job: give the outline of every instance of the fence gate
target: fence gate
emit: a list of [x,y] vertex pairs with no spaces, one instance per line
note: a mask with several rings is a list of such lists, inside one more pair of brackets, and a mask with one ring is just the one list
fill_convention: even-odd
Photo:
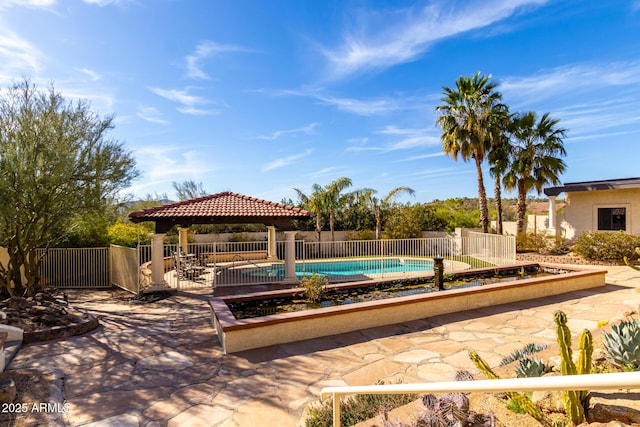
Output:
[[109,249],[110,255],[111,283],[116,286],[120,287],[135,294],[139,293],[140,289],[140,281],[142,277],[138,260],[138,249],[114,245],[111,245]]

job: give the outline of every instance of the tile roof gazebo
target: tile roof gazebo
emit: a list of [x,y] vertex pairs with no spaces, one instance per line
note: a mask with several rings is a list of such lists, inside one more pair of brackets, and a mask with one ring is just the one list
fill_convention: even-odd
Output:
[[[162,247],[164,234],[176,225],[180,226],[180,236],[181,247],[186,250],[186,236],[187,228],[194,224],[234,224],[259,223],[267,225],[269,256],[275,258],[275,227],[291,229],[291,219],[302,219],[310,217],[310,213],[302,209],[231,192],[224,192],[146,209],[130,213],[128,218],[135,223],[153,221],[156,225],[156,233],[152,237],[152,284],[159,284],[164,282],[164,273],[161,267],[163,254]],[[290,264],[295,269],[295,260],[285,259],[285,267]],[[294,233],[288,232],[287,239],[293,241]]]

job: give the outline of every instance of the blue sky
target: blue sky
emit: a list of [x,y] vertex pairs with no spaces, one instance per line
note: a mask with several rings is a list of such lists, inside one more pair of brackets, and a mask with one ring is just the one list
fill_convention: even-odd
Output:
[[[457,77],[479,72],[494,77],[511,111],[549,112],[566,129],[567,168],[562,182],[640,177],[640,1],[485,0],[481,1],[280,0],[0,0],[0,86],[4,88],[25,76],[44,88],[50,83],[67,98],[85,98],[101,115],[116,114],[116,128],[110,133],[134,153],[142,175],[128,191],[137,197],[163,192],[174,198],[171,182],[200,181],[208,192],[231,191],[276,201],[295,197],[294,186],[308,192],[313,183],[326,184],[344,175],[353,179],[354,188],[373,187],[383,194],[400,185],[417,190],[413,202],[478,195],[474,165],[443,156],[435,110],[441,99],[443,86],[454,86]],[[487,176],[487,191],[492,196],[492,184]]]

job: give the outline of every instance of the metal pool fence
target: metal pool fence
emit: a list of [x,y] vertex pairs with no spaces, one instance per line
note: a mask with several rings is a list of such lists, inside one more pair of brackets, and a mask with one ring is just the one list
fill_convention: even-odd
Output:
[[[321,267],[331,266],[331,281],[355,280],[371,277],[381,278],[401,275],[418,275],[423,270],[430,268],[426,261],[436,256],[444,258],[450,269],[458,269],[506,265],[515,263],[515,237],[470,232],[464,237],[355,241],[313,242],[295,241],[296,270],[298,275],[309,274]],[[181,252],[177,244],[164,245],[164,278],[169,287],[183,290],[242,284],[276,283],[284,280],[285,241],[276,241],[274,253],[270,255],[267,241],[242,242],[189,243],[185,255],[176,258]],[[137,248],[126,248],[115,246],[108,248],[55,248],[44,252],[40,272],[42,283],[46,286],[65,288],[103,288],[115,284],[137,294],[150,285],[151,247],[142,245]],[[181,274],[174,263],[178,259],[193,266],[192,274]]]

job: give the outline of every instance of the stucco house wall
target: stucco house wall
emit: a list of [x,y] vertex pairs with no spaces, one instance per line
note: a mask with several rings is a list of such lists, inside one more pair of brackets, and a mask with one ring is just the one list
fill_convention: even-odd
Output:
[[625,231],[631,234],[640,235],[640,188],[633,189],[621,189],[567,192],[565,197],[567,202],[565,220],[575,231],[577,235],[587,231],[603,231],[598,229],[598,209],[603,208],[625,208]]
[[571,240],[588,231],[599,231],[616,232],[623,231],[630,234],[640,235],[640,178],[628,178],[624,179],[570,183],[557,187],[546,188],[544,192],[550,198],[550,202],[555,203],[555,197],[565,192],[565,219],[554,225],[557,230],[561,225],[565,232],[565,237]]

